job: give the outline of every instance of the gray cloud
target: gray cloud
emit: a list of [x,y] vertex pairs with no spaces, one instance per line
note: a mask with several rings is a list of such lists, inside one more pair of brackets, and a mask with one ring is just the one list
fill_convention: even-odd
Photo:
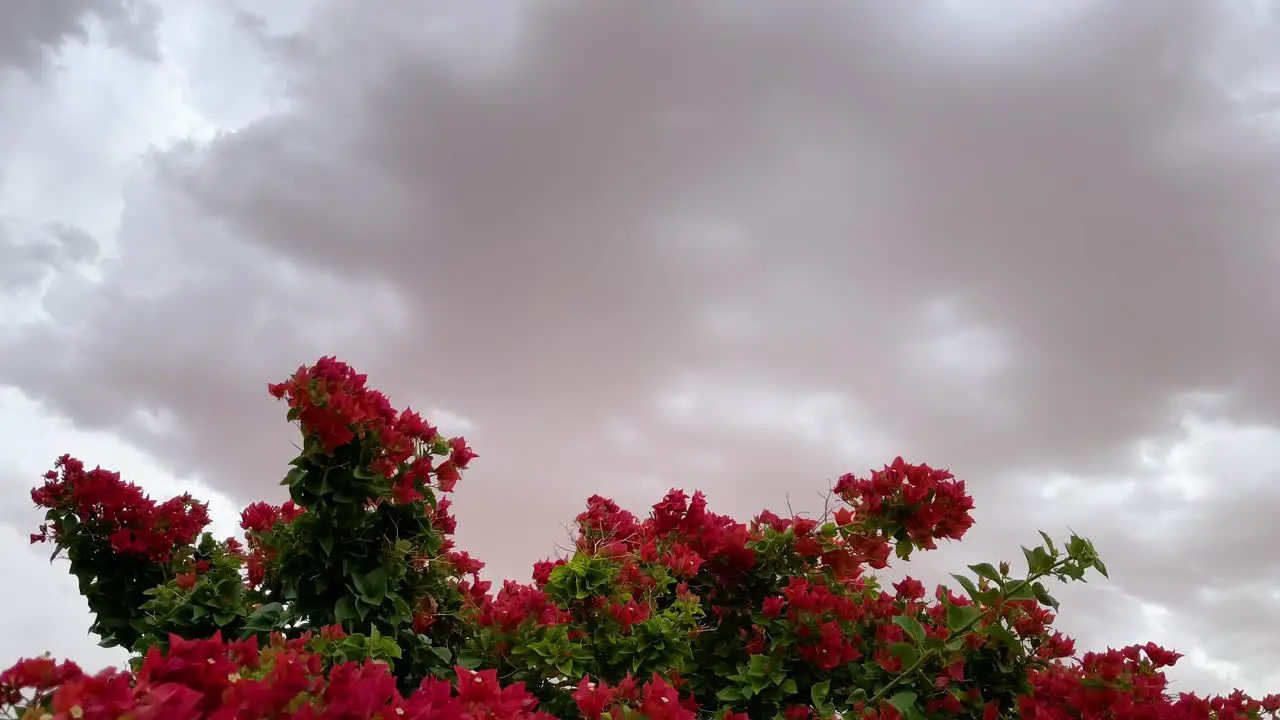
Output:
[[7,67],[25,72],[40,73],[46,69],[57,49],[69,41],[87,41],[89,37],[89,21],[96,21],[106,41],[144,57],[155,58],[157,53],[154,32],[159,16],[159,8],[148,0],[15,0],[6,3],[0,28],[0,71]]
[[99,252],[97,242],[81,228],[55,222],[39,228],[27,228],[21,223],[0,218],[0,287],[10,291],[31,290],[54,273],[94,260]]
[[[1190,392],[1218,392],[1225,416],[1269,426],[1280,412],[1274,198],[1279,156],[1258,116],[1268,99],[1228,80],[1266,75],[1275,27],[1198,3],[1055,5],[1032,14],[796,4],[777,14],[743,2],[490,5],[473,18],[451,19],[449,51],[426,55],[407,33],[412,15],[326,4],[303,33],[276,36],[246,21],[288,79],[289,107],[209,143],[160,153],[128,199],[119,263],[99,286],[64,279],[47,301],[59,324],[25,331],[4,351],[35,359],[0,375],[84,424],[118,429],[176,467],[195,469],[242,500],[270,492],[289,449],[280,415],[262,395],[262,384],[323,352],[335,351],[364,369],[399,402],[450,407],[474,421],[480,460],[459,497],[463,539],[502,574],[521,574],[592,491],[641,507],[672,485],[707,488],[718,505],[739,514],[811,500],[827,479],[904,454],[969,476],[981,517],[972,542],[923,563],[920,572],[992,556],[1066,523],[1098,533],[1120,587],[1188,617],[1215,617],[1199,637],[1257,632],[1241,615],[1223,618],[1217,600],[1178,589],[1276,581],[1263,549],[1236,538],[1234,558],[1221,556],[1228,537],[1274,539],[1271,519],[1240,496],[1274,480],[1280,468],[1259,458],[1256,481],[1206,468],[1211,500],[1188,505],[1133,460],[1139,439],[1179,437],[1178,402]],[[1045,506],[1036,477],[1077,475],[1076,497]],[[1076,624],[1108,615],[1104,598],[1085,594]],[[1137,489],[1113,502],[1099,499],[1118,481]],[[1249,651],[1259,664],[1280,659],[1261,645]],[[1250,612],[1268,612],[1265,599],[1251,593]],[[1162,507],[1180,522],[1156,523]]]

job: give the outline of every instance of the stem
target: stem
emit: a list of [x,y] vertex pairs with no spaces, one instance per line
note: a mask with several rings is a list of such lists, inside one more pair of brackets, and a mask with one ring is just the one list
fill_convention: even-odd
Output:
[[[922,653],[914,663],[893,678],[866,701],[868,706],[872,706],[906,678],[918,670],[937,653],[936,649]],[[1055,563],[1049,570],[1042,573],[1033,574],[1011,586],[1005,595],[1012,595],[1021,590],[1033,582],[1052,573],[1057,568],[1065,563],[1067,559],[1065,558]],[[952,638],[961,636],[971,631],[976,624],[982,619],[985,614],[984,612],[968,622],[953,634]]]

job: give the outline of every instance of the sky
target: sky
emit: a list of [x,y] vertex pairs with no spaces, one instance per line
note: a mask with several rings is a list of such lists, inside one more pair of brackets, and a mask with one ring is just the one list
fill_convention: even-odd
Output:
[[73,577],[25,538],[40,521],[26,494],[62,452],[119,471],[160,498],[188,490],[210,501],[218,533],[236,533],[238,508],[254,500],[279,501],[293,430],[264,388],[302,364],[333,353],[451,434],[464,433],[480,455],[456,493],[460,544],[489,563],[489,577],[527,579],[530,564],[565,544],[567,523],[595,492],[642,512],[672,487],[706,490],[713,508],[745,519],[762,509],[813,509],[839,474],[864,474],[897,456],[952,469],[975,495],[977,524],[964,541],[914,559],[904,571],[935,583],[966,563],[1020,559],[1019,545],[1074,531],[1093,539],[1113,578],[1062,589],[1059,625],[1088,649],[1154,640],[1188,656],[1172,673],[1175,691],[1280,690],[1280,524],[1279,324],[1280,33],[1274,1],[821,3],[540,0],[357,4],[332,0],[15,0],[0,21],[0,502],[0,573],[19,589],[0,598],[0,646],[15,657],[49,651],[95,668],[123,656],[96,647]]

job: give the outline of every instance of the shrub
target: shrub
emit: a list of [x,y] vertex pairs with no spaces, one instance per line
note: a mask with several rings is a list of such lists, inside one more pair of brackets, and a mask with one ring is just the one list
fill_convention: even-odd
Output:
[[301,429],[302,446],[283,482],[292,498],[281,507],[256,502],[242,512],[243,541],[210,536],[206,506],[186,496],[158,503],[117,475],[64,455],[31,496],[47,517],[31,541],[52,543],[77,577],[103,644],[132,650],[131,668],[92,674],[47,657],[22,660],[0,675],[0,709],[23,718],[299,718],[651,718],[1037,718],[1257,718],[1280,713],[1280,698],[1171,696],[1163,671],[1180,656],[1151,644],[1076,656],[1073,641],[1050,628],[1057,605],[1047,584],[1107,572],[1089,540],[1077,536],[1024,549],[1027,572],[1014,575],[1008,564],[977,564],[931,594],[911,577],[887,587],[870,571],[963,536],[972,524],[972,500],[952,473],[898,459],[867,477],[841,476],[821,517],[780,517],[766,510],[747,524],[710,511],[703,495],[673,490],[642,519],[595,495],[579,517],[572,556],[535,564],[531,583],[504,582],[496,592],[479,576],[482,564],[454,546],[449,494],[475,455],[464,438],[445,438],[412,410],[398,411],[346,364],[325,357],[269,389]]

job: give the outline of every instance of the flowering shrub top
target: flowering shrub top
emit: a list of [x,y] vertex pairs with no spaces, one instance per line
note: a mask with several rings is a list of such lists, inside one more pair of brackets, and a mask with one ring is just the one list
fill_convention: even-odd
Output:
[[242,512],[243,540],[212,538],[205,506],[185,496],[158,504],[116,475],[64,456],[31,496],[47,517],[32,542],[50,542],[67,558],[94,615],[93,628],[106,646],[123,645],[135,653],[130,669],[90,675],[47,657],[22,660],[0,675],[0,711],[23,718],[295,718],[650,718],[984,718],[1254,718],[1280,715],[1280,698],[1171,696],[1163,671],[1180,656],[1151,644],[1077,656],[1073,641],[1050,628],[1057,606],[1048,581],[1074,581],[1106,570],[1089,541],[1076,536],[1023,549],[1027,572],[1015,575],[1008,563],[974,565],[932,593],[911,577],[887,587],[871,572],[963,536],[971,525],[972,500],[952,473],[898,459],[867,477],[841,476],[821,517],[780,517],[766,510],[747,523],[711,512],[703,495],[673,490],[642,519],[596,495],[578,517],[573,554],[534,565],[531,583],[504,582],[496,591],[479,576],[482,564],[454,546],[448,495],[476,455],[463,438],[446,438],[411,410],[398,411],[346,364],[325,357],[269,389],[301,429],[302,447],[283,480],[291,499],[280,507],[255,502]]

